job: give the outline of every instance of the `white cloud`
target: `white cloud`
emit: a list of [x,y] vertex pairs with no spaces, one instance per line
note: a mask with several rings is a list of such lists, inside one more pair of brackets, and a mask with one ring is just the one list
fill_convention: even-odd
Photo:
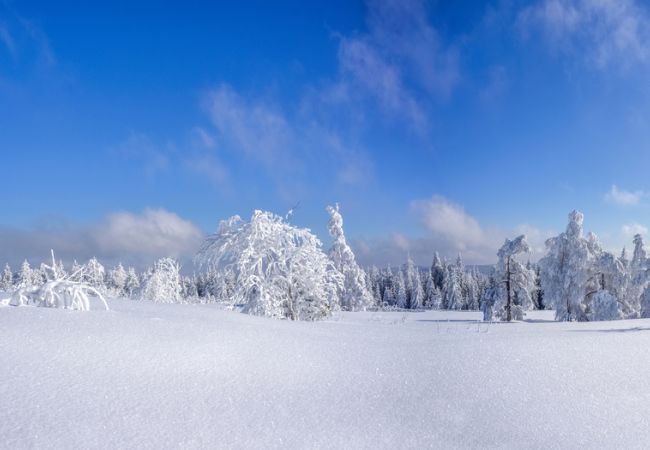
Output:
[[639,190],[635,191],[629,191],[622,189],[618,188],[616,185],[612,185],[610,191],[605,194],[604,198],[607,202],[623,206],[632,206],[639,205],[643,199],[646,195],[643,191]]
[[285,171],[295,165],[296,161],[290,151],[291,145],[294,141],[294,132],[282,111],[261,100],[249,100],[241,96],[226,84],[222,84],[216,88],[210,91],[205,98],[205,105],[212,123],[222,141],[228,144],[230,148],[239,151],[249,159],[260,163],[268,169]]
[[174,213],[161,209],[146,209],[140,214],[122,212],[111,214],[105,220],[92,230],[92,234],[102,254],[112,254],[116,256],[123,254],[137,254],[147,256],[168,256],[177,257],[185,253],[189,248],[198,248],[203,235],[199,229],[190,222],[181,218]]
[[632,0],[544,0],[522,10],[519,16],[519,24],[525,35],[534,34],[539,28],[556,50],[586,58],[589,63],[601,68],[612,66],[624,67],[637,63],[647,63],[650,56],[650,19],[647,9]]
[[359,239],[351,241],[359,260],[362,265],[400,264],[404,262],[408,253],[417,264],[424,265],[430,264],[435,251],[450,260],[460,253],[467,264],[495,264],[497,250],[502,246],[506,238],[512,238],[521,234],[525,234],[531,247],[531,253],[522,257],[534,261],[539,259],[545,252],[545,241],[557,232],[544,231],[528,224],[523,224],[513,228],[483,228],[476,218],[467,213],[462,206],[454,203],[441,196],[437,195],[427,200],[418,200],[411,202],[411,209],[424,226],[426,232],[424,236],[410,237],[400,233],[394,233],[389,237],[370,239]]
[[467,214],[461,206],[453,203],[441,196],[437,195],[428,200],[419,200],[412,202],[411,208],[419,213],[421,221],[428,230],[435,235],[443,237],[448,240],[459,250],[464,250],[473,245],[479,244],[484,238],[484,234],[477,220],[473,217]]
[[632,223],[628,224],[624,224],[621,228],[621,232],[626,240],[629,240],[635,236],[636,234],[647,235],[648,231],[648,228],[638,223]]
[[195,225],[173,213],[162,209],[146,209],[141,213],[117,212],[106,217],[98,223],[83,226],[66,223],[55,224],[50,219],[47,226],[38,226],[31,229],[16,229],[0,226],[0,247],[3,251],[2,255],[11,265],[16,265],[25,258],[35,263],[44,260],[48,257],[50,249],[54,249],[58,257],[69,263],[74,259],[82,261],[96,255],[106,265],[114,264],[120,261],[140,267],[151,264],[156,258],[167,256],[175,257],[187,262],[199,248],[203,234]]
[[368,32],[360,34],[341,37],[338,56],[341,75],[338,85],[331,90],[340,101],[355,102],[360,94],[376,99],[385,114],[408,121],[417,131],[423,131],[427,125],[424,94],[432,98],[447,98],[459,81],[458,54],[455,48],[443,45],[438,34],[428,21],[426,5],[421,1],[402,2],[398,1],[368,1],[367,5],[368,13]]

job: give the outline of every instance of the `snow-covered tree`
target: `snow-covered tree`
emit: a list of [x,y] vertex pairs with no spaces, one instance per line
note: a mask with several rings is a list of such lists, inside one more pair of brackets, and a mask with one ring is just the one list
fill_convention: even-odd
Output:
[[142,291],[143,298],[161,303],[173,303],[182,301],[182,289],[180,275],[180,266],[173,258],[162,258],[156,262],[149,272]]
[[440,290],[442,290],[446,271],[445,266],[438,253],[439,252],[435,252],[434,257],[431,268],[431,274],[434,283],[436,287]]
[[373,305],[373,298],[366,284],[365,272],[360,268],[356,262],[354,254],[346,241],[343,226],[343,219],[339,211],[338,203],[333,207],[328,205],[327,210],[330,216],[328,224],[329,233],[334,240],[333,244],[328,254],[334,264],[334,266],[344,277],[343,291],[340,296],[342,308],[353,311],[357,311],[364,310]]
[[494,293],[493,314],[502,320],[508,321],[515,320],[522,320],[526,310],[532,309],[533,304],[531,296],[531,289],[534,285],[534,273],[528,269],[515,258],[518,254],[531,252],[525,235],[521,235],[512,240],[506,239],[504,245],[498,250],[498,260],[495,272],[495,279],[497,283],[497,287]]
[[442,303],[442,294],[440,290],[434,281],[433,276],[429,272],[425,285],[425,293],[426,301],[425,308],[430,309],[436,310],[441,309]]
[[28,261],[24,260],[18,273],[16,285],[19,287],[25,287],[33,285],[34,277],[33,271]]
[[581,321],[587,320],[587,310],[586,295],[587,283],[591,279],[593,262],[596,257],[593,239],[584,239],[583,234],[583,214],[577,211],[569,213],[569,222],[565,232],[546,241],[547,253],[539,262],[542,288],[544,292],[545,302],[551,304],[556,310],[556,319],[563,321],[577,320]]
[[406,263],[403,269],[403,274],[405,285],[405,308],[412,309],[418,309],[424,307],[425,297],[419,271],[412,260],[409,255]]
[[463,288],[464,266],[459,254],[456,263],[448,265],[443,282],[443,302],[446,309],[455,310],[460,310],[465,308],[465,301],[463,293]]
[[268,212],[255,211],[249,221],[243,221],[238,215],[222,221],[217,232],[207,238],[197,256],[197,262],[202,266],[214,271],[222,276],[228,276],[235,280],[231,303],[243,305],[243,311],[251,314],[296,320],[313,320],[322,318],[339,308],[339,293],[343,289],[344,277],[322,250],[322,244],[309,230],[292,226],[281,217]]
[[119,296],[125,295],[125,291],[128,274],[120,262],[118,265],[110,270],[108,276],[108,287],[112,290],[114,295]]
[[105,269],[103,265],[94,257],[87,262],[83,268],[83,281],[93,287],[100,290],[105,288]]
[[140,288],[140,280],[134,268],[130,266],[127,271],[124,287],[124,293],[129,297],[133,297]]
[[9,265],[10,264],[6,264],[2,273],[0,280],[0,291],[10,291],[13,287],[13,274]]
[[630,264],[632,269],[632,270],[639,271],[647,269],[647,255],[644,244],[643,238],[641,234],[636,234],[633,239],[634,247],[633,256]]
[[599,290],[593,297],[590,304],[589,320],[595,321],[604,320],[617,320],[622,318],[623,314],[621,308],[621,304],[614,295],[609,292],[604,290]]

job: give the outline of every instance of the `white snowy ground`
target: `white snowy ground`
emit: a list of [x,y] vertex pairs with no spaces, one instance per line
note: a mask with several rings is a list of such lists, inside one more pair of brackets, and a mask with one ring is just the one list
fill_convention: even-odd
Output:
[[476,324],[477,313],[344,313],[329,321],[317,323],[283,322],[224,311],[213,305],[159,305],[148,302],[113,300],[112,311],[77,312],[27,307],[0,307],[0,446],[9,449],[36,448],[435,448],[648,448],[650,437],[650,320],[586,323],[553,323],[547,311],[531,316],[539,321],[505,324]]

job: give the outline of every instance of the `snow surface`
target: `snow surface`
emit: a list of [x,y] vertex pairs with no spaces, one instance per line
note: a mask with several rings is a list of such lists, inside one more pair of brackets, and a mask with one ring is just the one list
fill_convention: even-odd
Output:
[[552,323],[553,312],[536,312],[530,322],[485,324],[475,322],[482,314],[463,312],[420,312],[342,313],[324,322],[287,322],[224,311],[216,305],[185,305],[113,300],[110,312],[94,308],[87,312],[28,307],[0,307],[0,447],[5,448],[331,448],[645,448],[650,437],[650,388],[650,319],[608,322]]

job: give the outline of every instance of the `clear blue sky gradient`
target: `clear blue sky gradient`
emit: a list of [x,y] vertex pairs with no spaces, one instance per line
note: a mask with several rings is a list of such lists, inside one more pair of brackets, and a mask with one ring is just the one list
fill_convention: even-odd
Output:
[[[109,2],[0,2],[0,134],[1,226],[28,230],[40,224],[85,226],[117,211],[140,212],[149,206],[174,212],[208,233],[221,219],[237,213],[247,217],[254,208],[283,212],[300,200],[294,222],[313,229],[327,242],[325,205],[340,201],[349,239],[383,242],[398,233],[410,239],[436,239],[412,203],[439,195],[477,221],[483,230],[502,230],[503,237],[524,223],[545,233],[563,230],[568,212],[576,207],[585,213],[586,225],[613,248],[626,241],[623,225],[650,224],[646,191],[650,193],[650,68],[649,5],[622,1],[615,12],[583,2],[558,0],[564,9],[553,15],[548,2],[406,2],[394,15],[388,3],[343,1],[311,2]],[[260,105],[283,119],[281,126],[292,137],[259,153],[288,152],[290,168],[247,152],[211,114],[209,95],[220,90],[231,93],[250,112]],[[391,31],[411,30],[415,23],[430,40],[405,39],[401,46],[390,41]],[[397,75],[398,97],[388,97],[386,84],[375,90],[373,82],[391,74]],[[349,65],[377,57],[386,74],[361,66],[361,76]],[[346,60],[345,49],[353,43],[365,44],[362,60]],[[630,201],[605,196],[614,185],[633,196]],[[630,16],[636,21],[629,41],[614,41],[629,23]],[[336,88],[348,87],[347,98],[334,101]],[[410,117],[409,102],[417,105],[418,119]],[[433,54],[433,64],[423,69],[418,64]],[[319,141],[335,135],[336,146]],[[218,177],[206,161],[217,161]],[[453,81],[434,81],[448,73]]]

